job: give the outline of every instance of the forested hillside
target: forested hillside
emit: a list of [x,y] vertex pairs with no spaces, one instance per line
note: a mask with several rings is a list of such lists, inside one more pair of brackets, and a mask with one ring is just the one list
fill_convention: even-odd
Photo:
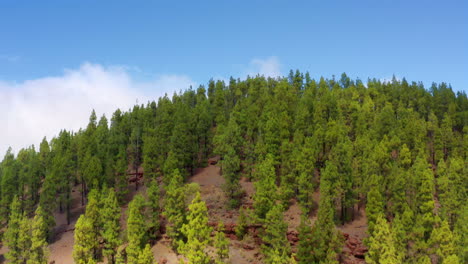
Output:
[[[182,263],[230,263],[229,243],[233,237],[238,240],[255,235],[260,245],[259,263],[344,263],[344,236],[337,227],[350,222],[362,211],[367,218],[365,263],[468,263],[468,99],[465,92],[454,93],[445,82],[425,88],[422,84],[394,78],[386,83],[372,78],[365,83],[342,74],[340,78],[314,80],[307,74],[291,71],[287,78],[250,77],[244,80],[230,78],[229,83],[211,80],[208,85],[173,94],[126,111],[116,110],[110,120],[93,112],[86,127],[78,131],[61,131],[56,138],[42,140],[41,144],[14,152],[9,149],[0,165],[0,218],[2,247],[9,247],[5,258],[12,263],[48,263],[48,243],[54,241],[55,212],[66,213],[69,225],[74,216],[71,212],[73,191],[77,189],[87,212],[80,215],[75,226],[74,263],[155,263],[151,246],[166,235]],[[239,214],[235,223],[235,235],[227,236],[222,221],[217,227],[209,223],[208,208],[199,191],[189,180],[195,169],[206,167],[209,157],[220,156],[219,165],[224,181],[225,207]],[[283,215],[293,202],[299,204],[302,213],[297,244],[287,239],[288,225]],[[255,192],[250,198],[241,185],[241,178],[253,183]],[[142,189],[127,206],[129,182],[137,189]],[[122,207],[127,207],[124,226],[120,222]],[[319,195],[319,201],[315,203],[313,195]]]

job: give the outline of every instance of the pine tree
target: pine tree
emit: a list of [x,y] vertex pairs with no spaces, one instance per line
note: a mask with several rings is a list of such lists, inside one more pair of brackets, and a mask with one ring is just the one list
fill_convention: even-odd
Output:
[[[142,147],[141,128],[138,124],[139,121],[137,120],[132,119],[133,125],[130,136],[130,142],[127,148],[128,157],[129,159],[129,163],[131,164],[132,170],[134,173],[137,173],[142,159],[141,157],[142,153],[141,149]],[[138,188],[138,178],[135,182],[135,190],[139,189]],[[133,107],[137,109],[138,106]],[[135,178],[137,175],[135,174]]]
[[239,206],[239,201],[242,193],[240,187],[239,180],[240,160],[238,156],[235,152],[234,148],[229,146],[227,151],[222,162],[222,172],[226,182],[225,183],[224,188],[225,192],[229,198],[229,204],[230,208],[235,208]]
[[115,262],[115,255],[118,247],[122,242],[120,238],[120,220],[121,212],[115,192],[113,188],[109,188],[108,192],[106,197],[104,197],[103,206],[101,210],[101,218],[102,224],[101,235],[104,242],[103,255],[107,258],[109,263],[114,264]]
[[126,249],[127,256],[127,260],[129,263],[133,263],[137,262],[140,253],[144,246],[147,242],[146,224],[144,216],[145,206],[145,202],[143,197],[139,194],[136,194],[129,205],[127,223],[127,235],[128,245]]
[[444,260],[450,256],[455,254],[456,250],[455,243],[456,241],[450,228],[447,220],[442,220],[439,227],[437,227],[432,231],[429,243],[433,251],[435,248],[435,252],[440,259]]
[[139,255],[137,264],[154,264],[155,262],[154,257],[149,244],[146,244],[145,248],[143,249]]
[[461,263],[457,255],[451,255],[447,257],[442,263],[443,264],[459,264]]
[[303,172],[299,174],[298,183],[298,193],[297,197],[299,202],[300,202],[302,209],[307,213],[308,213],[312,210],[313,202],[313,198],[312,196],[314,188],[312,177],[304,172]]
[[274,159],[272,155],[268,153],[267,157],[257,166],[255,178],[258,180],[255,183],[255,189],[256,191],[253,197],[254,201],[254,209],[257,216],[261,219],[265,218],[266,214],[273,206],[277,197],[277,187],[275,183],[276,179],[276,176],[274,164]]
[[457,254],[459,258],[461,263],[467,263],[468,261],[468,208],[468,204],[465,204],[462,208],[461,214],[460,215],[455,224],[454,230],[454,234],[456,238],[457,243]]
[[101,255],[99,243],[101,235],[102,220],[101,209],[101,202],[100,204],[101,197],[97,189],[92,189],[88,195],[88,202],[85,213],[87,221],[91,223],[93,227],[92,232],[87,235],[94,237],[93,238],[93,259],[97,259]]
[[35,212],[35,215],[32,223],[31,230],[31,240],[30,257],[27,262],[27,264],[48,264],[48,258],[49,252],[47,246],[47,234],[46,229],[47,227],[43,216],[44,212],[39,205]]
[[160,220],[160,196],[159,191],[160,193],[159,187],[156,180],[152,180],[147,190],[148,207],[149,215],[148,214],[149,220],[149,224],[148,228],[150,232],[150,238],[152,239],[156,239],[159,234]]
[[90,189],[94,189],[99,188],[99,183],[103,174],[103,170],[101,162],[97,156],[93,156],[88,152],[85,158],[83,168],[83,174],[85,182],[85,193]]
[[166,189],[166,193],[164,209],[165,209],[164,214],[168,222],[167,227],[167,234],[172,240],[172,245],[174,249],[177,249],[179,242],[184,240],[184,236],[181,232],[181,229],[186,220],[185,219],[185,198],[183,184],[183,180],[178,170],[174,170],[171,176],[169,184]]
[[121,147],[118,152],[117,159],[114,166],[114,171],[116,176],[115,185],[116,189],[116,193],[119,203],[122,205],[128,192],[127,172],[128,166],[127,158],[125,148]]
[[334,207],[331,198],[330,184],[326,178],[322,178],[320,185],[320,201],[317,216],[317,220],[312,229],[312,243],[314,250],[313,255],[316,262],[326,261],[331,254],[330,250],[337,252],[341,249],[341,243],[340,236],[337,232],[334,222]]
[[74,237],[73,256],[74,262],[78,264],[87,264],[89,261],[94,260],[93,256],[96,243],[96,239],[94,231],[93,222],[83,213],[78,219],[75,225]]
[[428,239],[432,230],[435,221],[434,214],[434,209],[435,205],[433,197],[435,192],[434,180],[434,176],[432,172],[429,168],[426,160],[421,154],[416,160],[412,168],[418,184],[417,194],[416,197],[417,211],[421,220],[421,224],[424,229],[424,239]]
[[30,256],[31,241],[30,226],[29,220],[24,213],[23,215],[20,222],[18,238],[18,247],[20,254],[20,256],[18,260],[18,263],[26,263]]
[[1,164],[0,192],[1,196],[0,205],[0,224],[8,222],[9,212],[8,210],[12,204],[12,201],[14,201],[14,197],[18,191],[18,172],[17,168],[18,166],[11,148],[9,148]]
[[226,237],[224,233],[224,225],[221,221],[218,225],[215,235],[214,242],[214,246],[216,249],[216,256],[217,254],[216,262],[220,264],[225,262],[225,260],[229,258],[229,241]]
[[101,186],[105,183],[110,183],[112,179],[106,177],[114,175],[105,173],[111,171],[106,167],[109,163],[108,162],[109,157],[108,156],[109,150],[108,152],[109,146],[109,132],[108,121],[105,115],[102,115],[99,121],[95,131],[94,136],[96,144],[96,155],[99,160],[102,167],[102,175],[99,176],[98,182]]
[[403,213],[397,214],[393,220],[391,228],[394,235],[395,241],[395,248],[398,255],[400,259],[404,260],[407,256],[408,240],[409,242],[414,217],[413,213],[410,208],[406,205]]
[[10,206],[10,213],[7,230],[4,235],[4,240],[6,245],[9,249],[6,255],[6,259],[10,261],[10,263],[14,264],[19,263],[22,254],[20,245],[19,241],[20,229],[22,220],[21,207],[20,201],[19,201],[17,196],[14,196]]
[[145,172],[145,177],[148,182],[155,179],[157,174],[156,171],[158,164],[157,165],[158,144],[156,136],[156,130],[152,128],[148,128],[146,132],[143,137],[143,145],[142,149],[143,155],[143,162],[142,166]]
[[125,260],[123,251],[120,247],[117,251],[115,258],[115,264],[124,264],[126,263]]
[[237,222],[236,230],[235,230],[237,238],[240,240],[242,240],[245,235],[247,231],[247,221],[248,219],[246,209],[243,207],[241,207],[239,212],[239,216]]
[[287,229],[287,225],[283,219],[283,208],[281,204],[275,204],[266,215],[265,224],[265,232],[262,238],[264,244],[262,246],[262,251],[265,256],[265,263],[275,263],[277,264],[282,263],[289,263],[290,255],[290,248],[289,243],[286,236]]
[[383,215],[379,214],[376,220],[375,228],[368,242],[369,246],[369,250],[366,256],[366,262],[372,264],[389,264],[400,263],[395,247],[394,236],[390,229],[389,225]]
[[180,168],[182,173],[182,168],[192,170],[193,168],[193,158],[192,153],[195,148],[195,141],[193,137],[192,129],[194,125],[195,120],[193,117],[193,113],[187,104],[181,100],[175,102],[175,112],[173,116],[173,120],[174,128],[172,131],[172,135],[170,138],[170,151],[178,163],[175,168]]
[[189,264],[207,264],[211,262],[211,259],[205,251],[205,247],[210,241],[212,229],[208,224],[208,214],[205,202],[201,200],[200,194],[198,191],[195,197],[189,206],[189,212],[187,216],[187,223],[182,226],[181,230],[185,237],[187,237],[187,243],[184,245],[179,245],[179,249],[183,247],[183,251],[189,262]]
[[57,204],[55,195],[57,186],[54,179],[50,173],[45,178],[45,179],[42,185],[42,191],[40,197],[40,205],[44,211],[44,221],[46,225],[47,238],[49,242],[53,235],[51,231],[55,224],[55,219],[53,214],[56,208]]
[[468,192],[466,191],[466,187],[463,183],[463,175],[466,174],[463,170],[466,166],[464,161],[461,158],[455,157],[449,158],[448,162],[450,166],[447,168],[446,164],[442,159],[437,167],[438,181],[439,199],[442,206],[442,212],[447,217],[450,226],[453,226],[461,212],[464,201],[468,198]]
[[380,191],[378,184],[377,186],[378,178],[376,175],[372,175],[373,179],[371,180],[373,183],[371,188],[367,195],[366,214],[368,221],[368,233],[371,234],[373,233],[374,227],[376,223],[378,216],[383,213],[383,207],[384,207],[382,195]]
[[417,259],[415,263],[418,264],[431,264],[432,262],[429,256],[425,255],[423,255],[421,256]]
[[297,253],[297,257],[299,260],[298,264],[305,264],[314,263],[315,259],[313,253],[314,249],[313,244],[312,229],[308,222],[308,221],[307,217],[303,216],[301,218],[301,223],[298,230],[299,234],[299,239]]

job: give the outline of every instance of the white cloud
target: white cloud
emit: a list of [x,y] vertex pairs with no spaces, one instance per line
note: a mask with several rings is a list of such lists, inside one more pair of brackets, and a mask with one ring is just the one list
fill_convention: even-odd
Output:
[[54,77],[47,77],[16,83],[11,83],[0,80],[0,122],[7,125],[0,130],[0,157],[2,157],[10,145],[16,154],[19,149],[35,144],[37,149],[40,142],[45,135],[49,140],[62,129],[77,131],[81,127],[85,127],[92,109],[96,110],[98,117],[104,114],[110,119],[113,112],[118,108],[126,110],[133,106],[137,100],[141,103],[145,103],[150,100],[155,100],[166,93],[171,96],[173,92],[186,89],[191,85],[196,85],[189,77],[182,75],[161,75],[149,81],[142,82],[133,80],[126,67],[120,66],[105,67],[98,64],[85,63],[79,69],[65,70],[63,75]]
[[266,77],[278,77],[282,76],[281,69],[281,65],[278,58],[274,56],[263,59],[258,59],[258,58],[251,60],[247,71],[247,75],[254,76],[258,75],[256,74],[262,75]]

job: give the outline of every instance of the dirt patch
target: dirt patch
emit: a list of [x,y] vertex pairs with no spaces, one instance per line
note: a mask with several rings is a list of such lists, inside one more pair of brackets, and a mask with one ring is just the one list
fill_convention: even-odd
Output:
[[253,243],[247,243],[243,241],[231,241],[230,248],[230,255],[229,253],[231,263],[247,264],[248,263],[262,263],[260,260],[261,255],[258,248],[257,249]]
[[53,242],[49,246],[50,255],[49,256],[49,262],[55,261],[56,264],[64,264],[73,263],[72,253],[74,242],[74,235],[73,230],[76,222],[80,215],[84,213],[85,207],[81,205],[81,186],[75,186],[72,190],[71,196],[72,200],[71,202],[70,223],[68,226],[66,213],[56,213],[54,214],[56,225],[54,229],[55,236]]
[[1,249],[0,247],[0,263],[5,263],[6,259],[5,260],[5,255],[8,250],[8,249],[5,245],[2,245]]
[[195,170],[194,175],[190,178],[190,182],[194,182],[199,184],[202,189],[204,188],[213,187],[221,188],[222,186],[225,182],[224,178],[221,176],[219,167],[214,165],[210,165],[207,167],[203,168],[199,168]]
[[155,258],[158,262],[159,263],[175,264],[179,263],[178,257],[177,255],[172,249],[170,245],[170,240],[166,237],[164,237],[160,240],[152,247],[152,251]]
[[227,199],[222,188],[225,182],[225,180],[221,174],[219,166],[212,165],[207,166],[209,167],[196,169],[194,175],[189,180],[189,182],[196,183],[200,186],[200,192],[202,200],[206,202],[210,222],[217,222],[222,221],[227,224],[235,222],[238,214],[237,210],[230,210],[227,206]]
[[[222,221],[227,225],[235,225],[240,212],[236,209],[229,209],[227,206],[227,199],[222,188],[225,180],[221,174],[218,166],[214,165],[210,165],[205,168],[197,169],[189,181],[200,184],[201,198],[205,201],[208,209],[210,223],[215,224],[220,221]],[[230,256],[231,263],[247,264],[248,263],[263,263],[259,260],[261,256],[258,245],[256,245],[254,240],[251,236],[247,235],[245,239],[241,241],[238,241],[234,234],[230,234]],[[253,202],[252,198],[255,191],[253,183],[242,177],[240,184],[246,194],[242,202],[243,206],[251,207]]]
[[367,237],[367,219],[364,208],[363,210],[362,208],[359,212],[358,211],[354,220],[341,226],[336,227],[344,233],[349,234],[350,237],[354,237],[359,239],[362,240]]
[[348,264],[357,263],[365,263],[364,258],[365,253],[367,252],[367,248],[363,245],[363,241],[367,236],[367,218],[365,214],[365,210],[361,209],[356,215],[354,221],[350,222],[338,227],[339,230],[344,234],[345,240],[342,255],[344,263],[350,263]]
[[49,262],[53,261],[57,264],[66,264],[73,263],[72,250],[73,250],[74,240],[74,232],[70,231],[61,234],[59,239],[55,242],[49,245],[50,254],[49,258]]
[[240,184],[245,193],[245,196],[243,200],[243,205],[246,207],[250,207],[250,209],[253,205],[253,197],[255,193],[255,188],[254,183],[245,177],[242,177],[240,180]]

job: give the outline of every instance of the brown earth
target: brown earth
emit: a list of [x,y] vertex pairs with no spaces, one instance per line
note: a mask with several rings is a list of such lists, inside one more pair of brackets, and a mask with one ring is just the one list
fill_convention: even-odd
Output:
[[342,255],[343,263],[352,264],[365,263],[364,259],[364,255],[367,251],[367,248],[363,245],[363,241],[367,236],[367,218],[363,209],[360,209],[355,217],[354,221],[350,222],[337,228],[343,233],[345,238],[345,242],[343,247],[343,251]]

